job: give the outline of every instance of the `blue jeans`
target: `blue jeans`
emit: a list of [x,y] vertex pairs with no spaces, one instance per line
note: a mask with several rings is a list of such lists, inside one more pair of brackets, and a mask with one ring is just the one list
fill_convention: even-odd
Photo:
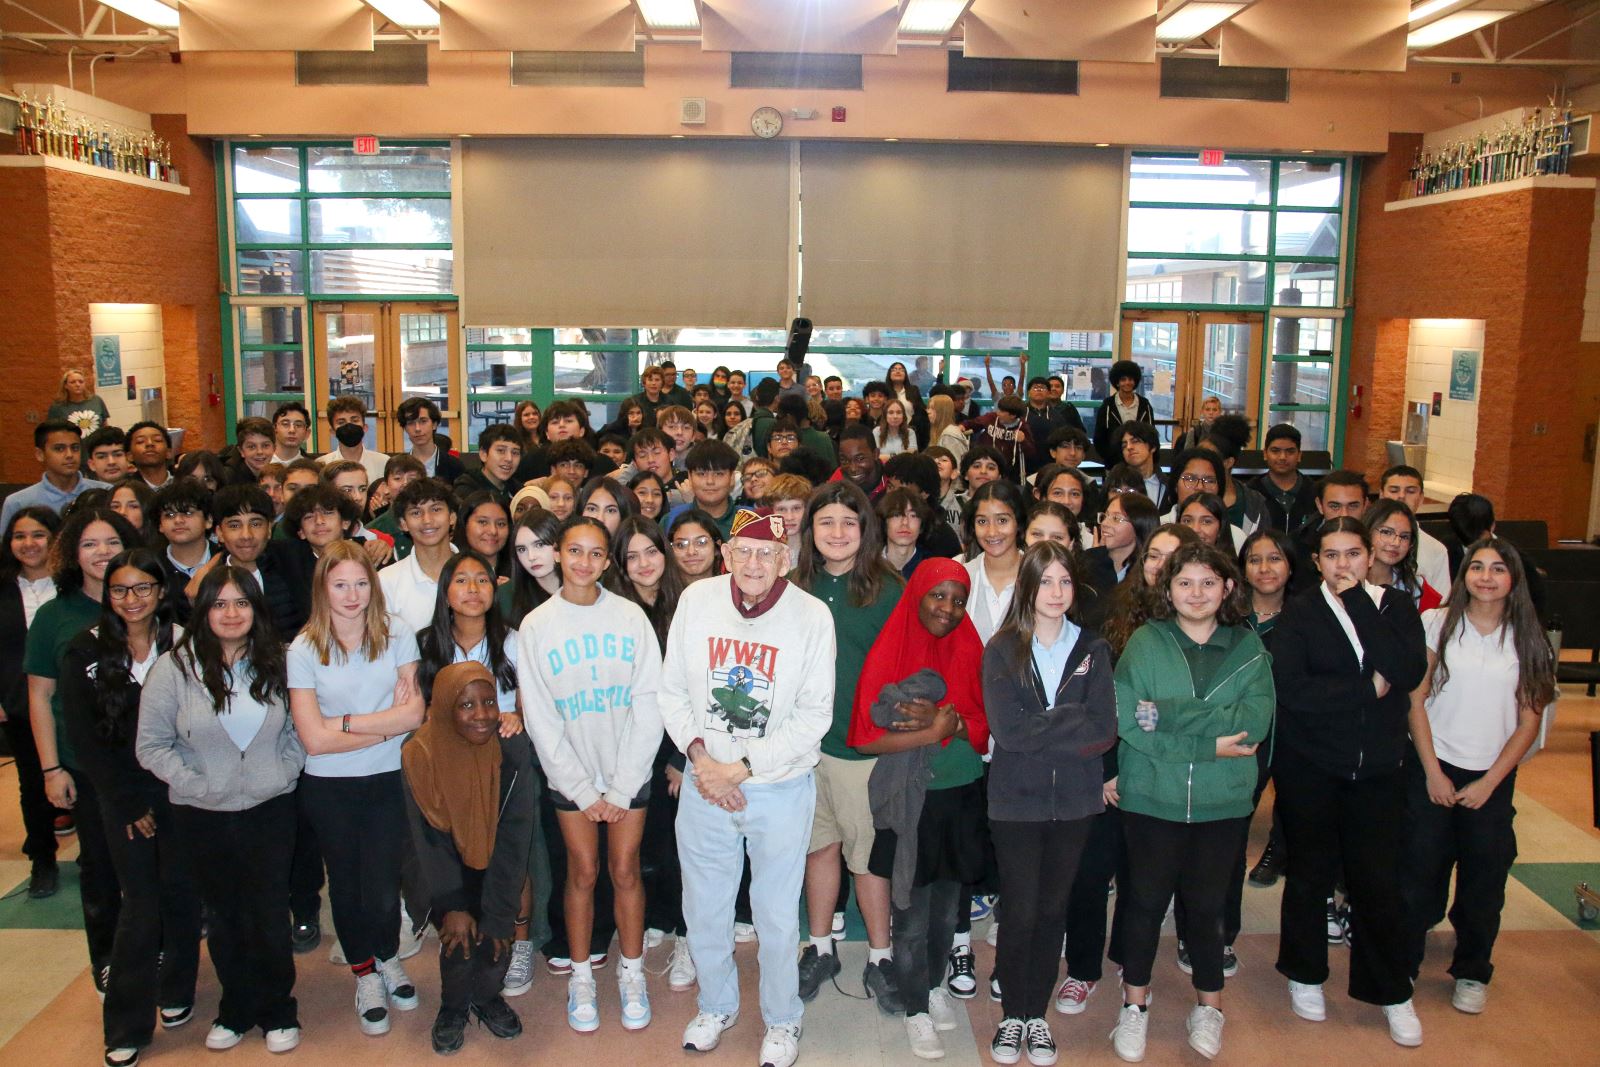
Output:
[[799,901],[815,803],[814,777],[810,772],[779,783],[742,786],[746,809],[731,814],[701,798],[690,768],[681,791],[676,827],[683,886],[683,908],[689,949],[698,973],[699,1011],[730,1014],[739,1011],[739,979],[733,956],[734,911],[746,850],[751,864],[750,900],[759,941],[760,1007],[766,1026],[800,1023],[803,1014],[795,956],[799,938]]

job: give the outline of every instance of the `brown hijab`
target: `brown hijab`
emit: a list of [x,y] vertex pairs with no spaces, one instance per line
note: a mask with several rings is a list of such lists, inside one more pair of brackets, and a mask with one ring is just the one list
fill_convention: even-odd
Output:
[[414,799],[427,823],[437,830],[451,835],[463,863],[473,869],[486,870],[493,850],[497,823],[502,752],[499,743],[475,745],[460,736],[453,725],[456,705],[463,690],[472,682],[482,681],[494,688],[494,677],[487,668],[473,660],[446,666],[436,677],[426,720],[402,749],[402,768]]

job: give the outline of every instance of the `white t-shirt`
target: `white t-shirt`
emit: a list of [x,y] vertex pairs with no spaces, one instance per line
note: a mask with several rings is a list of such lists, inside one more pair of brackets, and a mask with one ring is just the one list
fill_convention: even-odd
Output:
[[[1425,700],[1435,753],[1440,760],[1467,771],[1485,771],[1494,763],[1517,728],[1518,710],[1515,696],[1520,672],[1510,628],[1505,626],[1488,635],[1484,635],[1464,616],[1443,653],[1449,676],[1444,685]],[[1442,607],[1423,612],[1422,617],[1428,649],[1436,651],[1447,611]]]
[[[1330,607],[1341,628],[1345,633],[1359,663],[1364,664],[1364,650],[1353,623],[1341,599],[1331,591],[1325,582],[1320,582],[1319,588],[1323,597]],[[1361,584],[1376,607],[1380,607],[1384,588],[1365,581]]]
[[988,580],[984,564],[984,556],[981,552],[976,557],[963,562],[971,578],[971,591],[968,602],[968,613],[982,642],[986,645],[1003,621],[1012,599],[1015,583],[997,591]]
[[[288,688],[314,690],[324,719],[341,719],[344,714],[356,716],[380,712],[394,705],[393,695],[400,667],[419,661],[415,630],[402,619],[392,613],[388,617],[390,639],[385,652],[372,661],[362,661],[358,654],[343,658],[336,649],[328,665],[321,664],[304,631],[293,640],[288,651]],[[406,735],[398,735],[378,744],[354,751],[307,756],[306,774],[324,777],[360,777],[400,770],[400,751]]]
[[432,623],[436,602],[438,582],[426,575],[421,566],[417,553],[413,552],[404,558],[385,567],[378,574],[379,584],[383,594],[386,609],[392,614],[401,617],[415,632],[425,629]]
[[[355,461],[365,468],[369,476],[369,482],[380,480],[384,477],[385,468],[390,457],[386,454],[369,449],[363,448],[362,453]],[[317,462],[323,466],[344,460],[336,447],[335,450],[327,454],[317,457]]]

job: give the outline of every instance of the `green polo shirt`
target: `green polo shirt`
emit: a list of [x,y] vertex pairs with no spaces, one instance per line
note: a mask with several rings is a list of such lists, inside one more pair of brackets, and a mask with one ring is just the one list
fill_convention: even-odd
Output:
[[1217,670],[1228,657],[1244,631],[1243,627],[1219,625],[1205,645],[1196,644],[1179,626],[1173,625],[1172,632],[1188,665],[1193,680],[1195,696],[1203,697],[1208,693]]
[[399,529],[398,520],[391,507],[364,525],[368,530],[387,534],[393,539],[394,561],[399,561],[410,555],[413,550],[413,542],[409,535]]
[[961,737],[952,737],[947,744],[936,744],[932,746],[929,764],[931,775],[927,788],[933,790],[954,788],[977,780],[983,773],[983,762],[969,740]]
[[834,576],[819,568],[814,574],[809,592],[826,604],[834,622],[836,642],[834,707],[832,724],[820,743],[823,753],[839,759],[860,760],[874,758],[851,749],[846,742],[854,709],[857,685],[869,650],[891,614],[903,590],[903,585],[896,581],[885,581],[875,601],[860,608],[851,604],[849,594],[850,574]]
[[[96,624],[100,617],[100,605],[79,590],[67,595],[59,595],[40,607],[27,634],[24,667],[25,673],[58,681],[61,660],[68,645],[82,631]],[[64,724],[59,685],[51,698],[51,711],[55,726],[59,764],[70,767],[77,766],[69,734]]]

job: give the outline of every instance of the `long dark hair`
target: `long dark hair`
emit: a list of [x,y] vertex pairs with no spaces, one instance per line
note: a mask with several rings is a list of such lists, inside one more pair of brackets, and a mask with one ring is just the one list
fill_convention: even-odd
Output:
[[1234,588],[1224,596],[1215,617],[1218,624],[1224,626],[1238,626],[1246,621],[1250,613],[1250,603],[1245,592],[1246,587],[1231,555],[1214,545],[1207,545],[1196,538],[1194,542],[1180,545],[1163,563],[1153,602],[1152,619],[1170,619],[1176,614],[1171,598],[1170,586],[1183,567],[1190,564],[1202,565],[1223,579],[1232,582]]
[[1462,624],[1470,598],[1467,576],[1475,555],[1485,549],[1495,551],[1504,563],[1511,579],[1511,588],[1501,619],[1500,640],[1503,646],[1509,629],[1519,669],[1516,697],[1519,709],[1528,707],[1541,711],[1557,695],[1554,654],[1527,590],[1525,569],[1518,551],[1508,542],[1489,533],[1468,545],[1463,553],[1463,561],[1453,582],[1436,650],[1437,658],[1430,693],[1435,694],[1448,682],[1449,670],[1446,660],[1446,649]]
[[[511,616],[506,621],[509,626],[519,627],[527,614],[548,600],[550,595],[532,574],[517,561],[511,568],[512,600]],[[515,542],[518,531],[528,529],[540,540],[556,548],[561,522],[552,512],[536,505],[526,511],[514,524],[508,542],[515,558]],[[558,565],[555,570],[559,582],[560,570]]]
[[[1155,526],[1138,539],[1135,554],[1130,556],[1127,574],[1114,590],[1101,632],[1111,646],[1115,656],[1119,656],[1134,632],[1154,615],[1156,605],[1162,598],[1161,590],[1146,583],[1144,576],[1144,560],[1151,541],[1159,534],[1169,534],[1179,542],[1179,546],[1201,543],[1192,529],[1177,523],[1168,523]],[[1143,500],[1153,513],[1155,506],[1143,497],[1135,497]]]
[[[624,519],[612,537],[611,548],[612,565],[608,573],[617,576],[614,591],[640,607],[650,622],[664,652],[668,633],[680,597],[685,587],[685,580],[663,532],[655,521],[636,515],[631,515]],[[665,557],[665,568],[657,590],[655,604],[645,602],[626,573],[626,558],[629,544],[636,535],[646,537]]]
[[54,510],[43,506],[28,506],[17,510],[12,516],[5,529],[0,545],[0,582],[12,582],[20,575],[22,567],[11,549],[11,542],[18,521],[26,517],[45,527],[49,533],[52,545],[62,525],[61,519]]
[[84,575],[78,560],[79,545],[88,527],[96,522],[104,522],[111,526],[121,539],[124,549],[139,545],[141,541],[138,531],[120,515],[105,507],[92,507],[75,511],[63,521],[52,545],[51,562],[58,595],[66,596],[83,589]]
[[[469,549],[452,555],[441,570],[437,587],[436,599],[431,621],[418,635],[419,663],[418,678],[425,702],[431,702],[433,680],[440,671],[455,662],[457,645],[454,635],[454,610],[449,606],[448,591],[455,573],[464,562],[471,561],[480,565],[493,581],[495,568],[481,553]],[[504,650],[509,630],[499,610],[496,598],[491,590],[487,611],[484,619],[489,669],[501,691],[515,691],[517,687],[517,669]]]
[[1036,544],[1025,551],[1017,576],[1013,596],[997,633],[1006,632],[1014,639],[1012,668],[1020,673],[1027,675],[1031,661],[1036,619],[1035,605],[1044,572],[1052,565],[1059,564],[1065,568],[1072,584],[1073,594],[1066,618],[1081,626],[1082,614],[1082,595],[1088,588],[1086,573],[1078,553],[1068,546],[1048,540]]
[[799,560],[794,563],[796,583],[803,589],[810,590],[817,574],[823,569],[824,561],[815,546],[813,526],[816,514],[823,508],[832,504],[843,505],[857,516],[861,534],[860,545],[849,578],[849,599],[852,606],[861,607],[875,603],[886,582],[896,587],[903,584],[903,579],[883,558],[884,539],[883,525],[866,493],[850,479],[841,478],[837,481],[825,483],[811,492],[802,520]]
[[638,502],[631,490],[624,486],[615,478],[605,475],[590,477],[583,485],[574,503],[574,515],[581,516],[588,502],[596,492],[604,492],[611,496],[623,519],[639,515]]
[[109,563],[101,602],[101,612],[94,641],[96,668],[94,684],[98,699],[90,714],[95,732],[106,743],[121,745],[133,735],[137,720],[141,688],[131,677],[131,660],[126,622],[114,610],[109,577],[119,569],[132,568],[148,575],[156,587],[152,592],[154,629],[153,646],[159,654],[173,648],[174,610],[162,593],[165,571],[160,558],[148,548],[136,546],[121,553]]
[[713,559],[711,571],[707,577],[720,575],[726,572],[720,550],[726,540],[716,522],[708,513],[696,506],[690,506],[676,515],[669,524],[666,531],[669,544],[683,526],[692,524],[701,527],[711,538],[713,545]]
[[1217,521],[1219,528],[1216,546],[1232,556],[1238,552],[1232,537],[1232,525],[1229,519],[1226,506],[1220,495],[1206,491],[1191,494],[1176,510],[1175,518],[1181,526],[1182,515],[1190,508],[1197,506],[1203,508]]
[[[671,507],[669,487],[661,477],[652,471],[641,470],[635,472],[627,483],[627,487],[638,505],[637,487],[645,481],[654,481],[659,488],[662,498],[661,508],[657,518],[652,521],[663,522]],[[641,508],[636,506],[635,515],[643,517]]]
[[1204,462],[1212,467],[1216,480],[1215,490],[1202,490],[1213,492],[1220,497],[1225,495],[1227,487],[1227,473],[1223,458],[1216,451],[1197,447],[1185,449],[1177,456],[1170,467],[1167,482],[1167,489],[1173,503],[1185,498],[1181,491],[1181,478],[1187,465],[1194,461]]
[[221,713],[235,690],[220,640],[210,628],[209,610],[228,584],[234,585],[251,606],[253,619],[241,658],[247,665],[250,674],[249,697],[261,704],[288,699],[285,645],[272,626],[270,611],[255,577],[241,568],[225,563],[213,567],[202,580],[194,597],[194,610],[189,625],[173,650],[175,660],[201,682],[212,698],[214,710]]
[[1247,535],[1238,553],[1237,562],[1241,575],[1245,575],[1246,565],[1250,553],[1258,541],[1268,541],[1276,548],[1286,561],[1289,569],[1289,580],[1284,587],[1286,591],[1292,585],[1298,566],[1298,553],[1288,534],[1271,526],[1262,525]]
[[155,538],[159,535],[158,524],[159,517],[156,512],[154,504],[154,492],[140,476],[136,474],[126,477],[112,485],[107,497],[108,506],[119,491],[125,489],[131,492],[140,506],[143,521],[139,531],[146,544],[156,544]]
[[480,490],[470,494],[461,502],[453,541],[461,552],[472,551],[468,539],[467,529],[473,515],[478,508],[490,503],[500,508],[507,518],[508,526],[506,541],[495,559],[491,560],[492,572],[497,576],[507,574],[513,558],[514,526],[511,521],[512,517],[508,505],[494,493],[487,490]]
[[1028,514],[1027,500],[1015,482],[1003,477],[997,481],[986,483],[978,488],[967,500],[962,513],[962,533],[966,549],[963,558],[969,561],[981,554],[975,535],[975,522],[978,505],[986,501],[995,501],[1005,506],[1012,512],[1015,531],[1015,545],[1018,550],[1022,550],[1025,533],[1025,526]]
[[1377,532],[1384,522],[1396,515],[1402,515],[1408,523],[1410,534],[1407,550],[1400,562],[1391,568],[1394,574],[1396,587],[1412,596],[1414,600],[1420,596],[1421,588],[1417,578],[1418,556],[1418,545],[1421,531],[1414,514],[1405,502],[1392,498],[1382,498],[1374,503],[1361,517],[1374,541]]

